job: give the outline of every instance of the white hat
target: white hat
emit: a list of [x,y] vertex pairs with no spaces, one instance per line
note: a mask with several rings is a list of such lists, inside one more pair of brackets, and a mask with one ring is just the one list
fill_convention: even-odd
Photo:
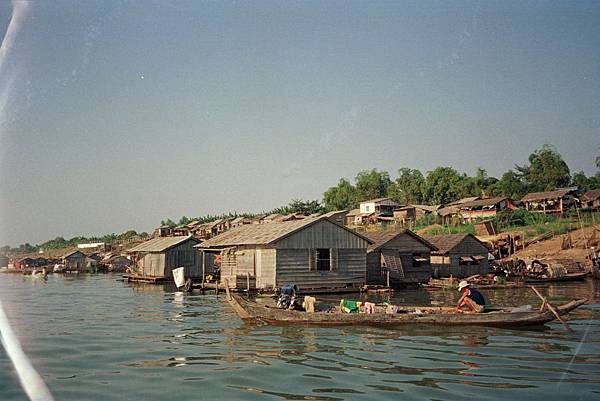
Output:
[[459,284],[458,287],[458,291],[462,291],[462,289],[470,285],[466,280],[462,280]]

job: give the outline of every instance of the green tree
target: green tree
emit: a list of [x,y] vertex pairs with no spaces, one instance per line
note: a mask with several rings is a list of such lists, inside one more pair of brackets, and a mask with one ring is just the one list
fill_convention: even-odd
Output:
[[516,165],[515,167],[519,175],[527,185],[530,191],[546,191],[555,189],[558,187],[564,187],[569,185],[571,181],[569,167],[553,146],[546,144],[529,156],[529,165],[520,166]]
[[169,218],[165,219],[167,220],[162,220],[161,222],[161,226],[167,226],[173,228],[177,226],[177,224]]
[[500,180],[493,184],[490,188],[490,194],[496,196],[504,196],[508,197],[512,199],[520,199],[528,192],[527,185],[524,183],[519,174],[512,170],[510,170],[503,174]]
[[398,171],[399,176],[395,181],[395,188],[399,194],[395,200],[400,203],[415,204],[419,204],[423,202],[423,189],[425,182],[423,175],[418,169],[400,168]]
[[450,167],[438,167],[428,173],[423,188],[424,199],[430,204],[445,204],[460,198],[462,191],[464,177],[459,174],[456,170]]
[[307,201],[297,199],[293,199],[287,206],[281,207],[273,210],[272,213],[287,214],[296,213],[306,215],[317,213],[321,213],[325,212],[325,208],[317,200]]
[[189,224],[194,219],[189,218],[186,216],[182,216],[177,224],[178,225],[180,226]]
[[392,183],[390,178],[388,172],[384,171],[379,172],[375,169],[369,170],[371,171],[366,170],[359,172],[355,178],[357,199],[359,202],[375,198],[386,197],[388,193],[388,189]]
[[329,211],[340,210],[346,210],[354,208],[356,205],[356,188],[349,182],[345,178],[341,178],[336,186],[330,188],[323,194],[325,208]]

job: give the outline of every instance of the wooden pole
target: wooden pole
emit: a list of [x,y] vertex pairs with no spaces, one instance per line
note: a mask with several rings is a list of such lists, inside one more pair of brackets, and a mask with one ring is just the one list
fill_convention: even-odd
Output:
[[202,259],[202,288],[204,288],[205,278],[205,263],[206,255],[205,251],[201,251]]
[[249,274],[250,273],[246,272],[246,278],[247,290],[248,294],[250,290],[250,283]]
[[530,286],[530,287],[537,295],[541,299],[543,303],[542,306],[546,306],[555,316],[564,326],[567,331],[572,333],[573,332],[574,332],[567,323],[563,320],[555,309],[547,300],[534,286]]
[[580,213],[579,208],[576,206],[575,205],[578,217],[578,218],[582,232],[582,234],[584,241],[584,245],[587,252],[586,251],[588,260],[589,258],[591,263],[591,255],[589,252],[587,237],[586,237],[583,224]]
[[387,287],[390,287],[390,273],[388,268],[387,273]]

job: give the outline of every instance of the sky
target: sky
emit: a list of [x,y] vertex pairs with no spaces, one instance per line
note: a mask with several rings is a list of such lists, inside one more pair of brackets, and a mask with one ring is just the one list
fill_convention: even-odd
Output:
[[41,243],[51,238],[151,230],[164,219],[230,212],[260,212],[286,204],[292,199],[322,199],[323,192],[343,177],[353,179],[358,171],[374,168],[387,171],[395,178],[400,167],[418,168],[424,173],[438,166],[450,166],[471,175],[481,166],[493,177],[527,161],[528,155],[546,143],[554,145],[574,172],[596,173],[594,158],[600,154],[600,2],[446,1],[302,1],[211,2],[189,1],[0,1],[0,199],[0,244]]

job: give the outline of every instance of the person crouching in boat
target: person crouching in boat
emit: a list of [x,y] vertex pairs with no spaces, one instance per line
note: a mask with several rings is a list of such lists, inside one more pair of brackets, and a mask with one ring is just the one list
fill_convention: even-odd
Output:
[[485,307],[485,300],[482,294],[476,289],[471,287],[469,283],[465,279],[459,283],[458,290],[462,295],[458,302],[456,310],[460,312],[464,310],[469,313],[480,313],[484,311]]

